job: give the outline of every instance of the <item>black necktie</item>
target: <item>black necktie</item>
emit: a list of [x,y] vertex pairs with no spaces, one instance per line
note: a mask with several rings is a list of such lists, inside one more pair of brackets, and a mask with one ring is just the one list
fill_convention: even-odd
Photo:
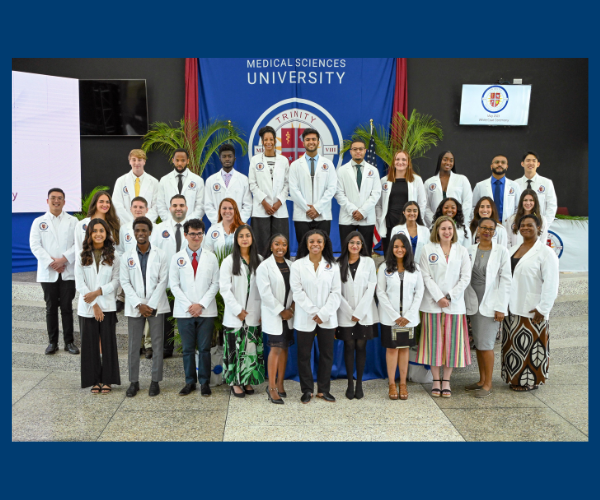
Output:
[[359,164],[356,165],[357,169],[357,178],[356,176],[357,181],[358,189],[360,192],[362,179],[361,165]]
[[179,194],[181,194],[183,186],[183,182],[182,180],[183,174],[178,174],[177,177],[179,178],[178,183],[178,190]]
[[310,158],[311,164],[311,177],[314,177],[315,173],[314,164],[314,158]]
[[533,180],[527,180],[527,185],[528,183],[527,189],[532,189],[531,185],[532,181]]
[[181,224],[179,223],[177,224],[176,225],[176,229],[177,228],[175,236],[176,244],[176,252],[179,252],[181,248],[182,239],[181,236]]

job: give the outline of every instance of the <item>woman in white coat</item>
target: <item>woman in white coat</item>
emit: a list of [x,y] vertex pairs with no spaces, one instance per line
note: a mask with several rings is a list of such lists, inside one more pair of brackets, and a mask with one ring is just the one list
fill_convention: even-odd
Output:
[[330,238],[320,229],[313,229],[305,233],[299,247],[296,260],[292,266],[290,277],[290,285],[296,307],[294,325],[297,331],[298,355],[298,367],[302,394],[301,403],[308,404],[312,398],[314,386],[311,364],[311,354],[315,336],[318,338],[319,356],[317,380],[318,397],[329,402],[335,402],[335,398],[330,393],[330,380],[333,361],[334,340],[335,330],[338,326],[337,313],[341,300],[341,284],[339,268],[334,258]]
[[458,243],[468,249],[472,244],[472,238],[470,228],[465,224],[464,212],[460,203],[457,199],[450,197],[442,201],[437,208],[433,217],[433,224],[437,218],[444,215],[452,218],[455,223]]
[[244,224],[237,228],[234,234],[233,252],[223,260],[220,270],[220,290],[225,306],[223,318],[224,334],[224,379],[231,387],[231,393],[236,397],[254,394],[253,384],[259,384],[265,381],[262,336],[260,325],[260,297],[256,283],[256,270],[261,262],[250,226]]
[[240,215],[237,204],[232,198],[224,198],[219,205],[219,209],[218,222],[210,227],[203,242],[202,248],[210,251],[216,254],[223,254],[225,255],[230,254],[234,244],[234,231],[243,224]]
[[108,225],[110,230],[109,235],[112,239],[115,245],[119,245],[119,237],[121,224],[113,204],[110,194],[106,191],[97,191],[94,195],[89,205],[87,217],[76,224],[74,233],[75,255],[78,256],[81,254],[88,224],[92,219],[97,218],[104,220]]
[[[451,397],[450,379],[453,368],[466,366],[471,364],[464,293],[471,280],[471,266],[466,248],[458,244],[454,222],[450,217],[442,216],[437,219],[432,227],[431,242],[425,246],[421,255],[420,267],[425,287],[421,308],[422,314],[422,330],[418,348],[416,362],[431,365],[434,379],[431,394],[435,397]],[[444,379],[440,378],[440,366],[444,366]]]
[[471,238],[471,244],[475,244],[479,242],[478,235],[478,225],[481,218],[491,218],[497,222],[496,231],[493,236],[492,241],[508,248],[508,238],[507,231],[500,222],[497,208],[495,203],[491,197],[485,196],[478,200],[474,209],[474,216],[470,224]]
[[75,266],[75,278],[76,288],[79,293],[78,309],[81,337],[81,388],[92,386],[92,394],[110,394],[112,384],[121,385],[116,338],[116,293],[119,281],[119,264],[113,241],[110,237],[110,228],[103,219],[92,219],[87,227],[82,252],[77,256]]
[[283,155],[277,155],[275,147],[276,141],[276,131],[270,126],[265,126],[258,131],[263,147],[263,152],[252,157],[248,170],[249,186],[253,199],[251,221],[259,251],[261,255],[268,251],[268,242],[273,234],[282,234],[289,240],[289,221],[286,201],[289,193],[289,160]]
[[404,234],[409,240],[414,258],[413,260],[418,263],[423,246],[429,242],[430,232],[428,228],[424,225],[418,204],[414,201],[408,201],[405,205],[398,225],[393,228],[390,233],[390,238],[397,234]]
[[501,374],[503,379],[514,391],[528,391],[537,389],[540,384],[544,384],[548,378],[549,360],[549,332],[548,321],[551,310],[558,294],[559,276],[559,267],[558,258],[552,249],[538,240],[542,230],[542,222],[534,215],[526,215],[520,220],[519,228],[523,241],[522,245],[510,249],[513,282],[510,290],[509,313],[504,319],[502,341]]
[[267,334],[267,344],[270,348],[267,364],[269,384],[266,388],[269,400],[275,404],[283,404],[283,397],[287,396],[284,387],[285,373],[289,347],[294,344],[293,326],[294,304],[290,286],[290,271],[292,263],[289,258],[289,241],[283,234],[275,234],[269,239],[267,251],[264,255],[264,259],[256,273],[256,281],[261,300],[261,319],[262,331]]
[[542,244],[546,244],[548,233],[548,226],[547,222],[540,214],[541,210],[537,193],[531,189],[525,189],[521,194],[517,210],[508,220],[508,225],[507,229],[508,237],[508,245],[509,249],[514,246],[520,246],[523,242],[523,238],[521,237],[517,223],[523,216],[532,214],[537,216],[542,224],[542,232],[539,238]]
[[425,181],[425,189],[427,200],[427,206],[425,214],[425,224],[430,227],[435,219],[434,214],[441,202],[446,199],[451,197],[458,201],[462,206],[464,213],[470,214],[472,207],[472,191],[470,183],[467,177],[456,173],[454,154],[450,151],[444,151],[439,155],[434,176]]
[[419,323],[419,309],[424,292],[424,285],[421,273],[414,261],[410,243],[406,235],[401,233],[393,236],[386,256],[386,260],[379,268],[377,279],[377,296],[379,300],[379,316],[381,324],[382,338],[382,346],[386,348],[386,359],[389,387],[388,397],[393,400],[398,400],[398,392],[396,388],[395,377],[397,368],[399,368],[400,376],[399,392],[401,401],[408,399],[407,379],[409,360],[409,348],[398,348],[392,343],[391,327],[395,325],[406,327],[416,327]]
[[386,252],[390,237],[389,230],[398,225],[405,204],[409,201],[417,201],[421,215],[425,213],[426,205],[426,197],[422,178],[414,173],[410,157],[406,151],[399,151],[394,154],[393,164],[389,167],[387,175],[381,178],[382,188],[382,194],[376,205],[376,228],[382,240],[384,255]]
[[[366,349],[367,341],[377,336],[377,328],[378,316],[374,296],[377,282],[375,265],[362,235],[357,231],[351,231],[342,244],[342,252],[337,262],[340,268],[341,288],[341,303],[337,312],[338,324],[336,338],[344,341],[344,355],[348,386],[345,394],[348,399],[362,399],[364,395],[362,381],[366,360]],[[356,369],[357,377],[355,390],[354,383],[354,362],[356,352]]]
[[473,245],[469,248],[469,256],[471,260],[472,270],[471,282],[465,293],[467,313],[470,316],[478,364],[480,378],[478,382],[465,386],[466,391],[475,391],[474,396],[478,398],[490,396],[492,387],[492,378],[494,362],[494,346],[499,327],[508,311],[508,304],[511,284],[512,280],[508,250],[503,246],[493,242],[492,237],[496,229],[497,222],[490,218],[481,218],[479,224],[479,244]]

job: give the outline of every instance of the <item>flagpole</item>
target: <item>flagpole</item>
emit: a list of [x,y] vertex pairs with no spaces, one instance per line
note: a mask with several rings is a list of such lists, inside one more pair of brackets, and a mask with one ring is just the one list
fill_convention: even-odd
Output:
[[373,121],[374,121],[371,117],[370,122],[370,132],[372,136],[373,133]]

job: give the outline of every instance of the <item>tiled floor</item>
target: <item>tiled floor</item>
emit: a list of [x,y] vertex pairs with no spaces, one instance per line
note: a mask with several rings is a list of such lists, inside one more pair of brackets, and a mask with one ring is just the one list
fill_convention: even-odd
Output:
[[474,374],[455,370],[452,379],[452,398],[431,398],[428,385],[410,384],[408,401],[392,401],[387,398],[387,380],[374,380],[364,383],[365,397],[361,400],[347,400],[344,396],[346,384],[344,380],[332,381],[332,392],[338,400],[333,404],[315,398],[307,405],[301,404],[299,383],[286,381],[287,400],[284,405],[268,404],[264,384],[256,387],[256,394],[242,399],[230,397],[227,386],[215,387],[210,398],[202,398],[198,391],[186,397],[177,396],[183,381],[168,380],[161,383],[161,395],[148,398],[149,380],[141,380],[142,391],[134,398],[125,398],[128,383],[114,388],[111,394],[94,396],[86,389],[79,388],[79,373],[13,368],[12,395],[12,441],[588,441],[588,365],[555,366],[548,384],[535,391],[520,394],[510,391],[497,375],[493,395],[478,400],[464,390],[465,385],[472,382]]

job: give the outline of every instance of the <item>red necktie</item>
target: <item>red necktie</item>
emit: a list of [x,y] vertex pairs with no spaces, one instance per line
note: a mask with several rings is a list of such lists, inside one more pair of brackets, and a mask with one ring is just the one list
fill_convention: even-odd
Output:
[[196,276],[197,266],[198,268],[197,253],[195,252],[194,251],[192,255],[193,259],[192,262],[192,266],[194,270],[194,277]]

